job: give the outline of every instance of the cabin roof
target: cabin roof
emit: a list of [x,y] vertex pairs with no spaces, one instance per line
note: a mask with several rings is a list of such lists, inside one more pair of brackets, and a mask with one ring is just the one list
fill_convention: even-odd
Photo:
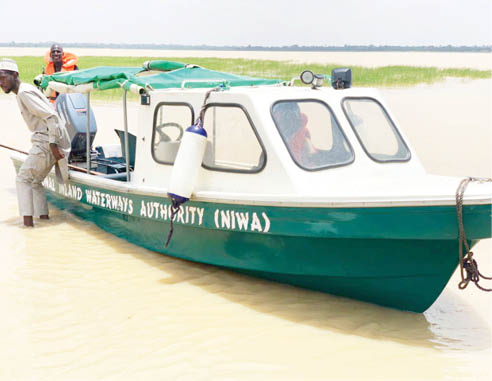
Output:
[[68,72],[61,72],[43,76],[38,84],[44,89],[50,88],[59,92],[87,92],[95,90],[103,90],[119,88],[138,93],[148,92],[149,90],[187,87],[188,88],[210,88],[220,86],[230,87],[241,86],[274,85],[284,82],[279,79],[271,79],[259,78],[206,69],[199,66],[169,61],[153,61],[144,63],[141,67],[113,67],[103,66]]

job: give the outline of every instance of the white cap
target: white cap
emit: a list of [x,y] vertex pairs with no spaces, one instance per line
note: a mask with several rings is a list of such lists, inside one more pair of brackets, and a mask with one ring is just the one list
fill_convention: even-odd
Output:
[[16,72],[18,73],[18,67],[15,61],[11,59],[7,58],[4,58],[0,60],[0,70],[6,70]]

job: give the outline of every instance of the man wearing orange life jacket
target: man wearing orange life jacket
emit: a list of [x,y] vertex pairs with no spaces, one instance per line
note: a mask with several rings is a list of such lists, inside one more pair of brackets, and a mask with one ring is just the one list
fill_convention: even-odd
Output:
[[310,132],[307,127],[308,122],[308,118],[306,114],[300,111],[298,102],[294,101],[282,101],[276,103],[272,109],[272,113],[275,122],[292,156],[297,163],[304,167],[312,167],[312,158],[318,151],[311,141],[311,137]]
[[[56,72],[60,72],[78,70],[77,64],[78,62],[78,57],[73,54],[68,52],[64,52],[62,47],[58,44],[53,44],[51,47],[49,52],[47,52],[44,58],[47,66],[44,70],[44,74],[50,75]],[[54,103],[58,94],[56,92],[55,95],[50,97],[50,102]]]

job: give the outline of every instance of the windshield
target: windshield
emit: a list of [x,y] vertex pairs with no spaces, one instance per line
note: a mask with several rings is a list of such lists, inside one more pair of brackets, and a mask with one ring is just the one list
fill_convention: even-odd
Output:
[[349,164],[355,159],[352,149],[332,112],[325,103],[315,100],[289,100],[276,102],[272,107],[272,117],[291,156],[297,165],[306,170],[315,170]]
[[380,162],[408,161],[410,158],[410,153],[406,145],[386,111],[379,102],[370,98],[345,98],[343,102],[343,108],[346,115],[363,148],[370,157],[374,160]]

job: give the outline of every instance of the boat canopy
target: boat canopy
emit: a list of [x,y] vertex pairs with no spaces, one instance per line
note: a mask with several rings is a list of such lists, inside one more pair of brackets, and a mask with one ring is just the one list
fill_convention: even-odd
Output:
[[84,93],[95,90],[103,90],[120,88],[140,94],[149,90],[175,88],[204,88],[222,85],[234,87],[234,86],[276,85],[284,82],[278,79],[267,79],[245,76],[205,69],[196,65],[170,61],[147,61],[140,67],[121,67],[103,66],[68,72],[60,72],[49,75],[44,75],[38,84],[44,89],[50,88],[55,91],[63,93],[78,92]]

